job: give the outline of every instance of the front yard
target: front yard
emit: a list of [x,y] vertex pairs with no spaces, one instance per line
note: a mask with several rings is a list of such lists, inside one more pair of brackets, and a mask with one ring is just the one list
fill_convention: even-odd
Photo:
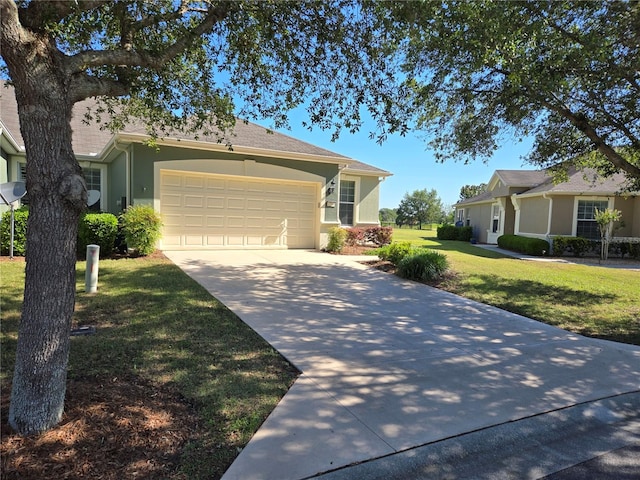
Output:
[[[98,295],[84,294],[84,263],[78,263],[78,294],[74,325],[96,325],[97,335],[72,337],[66,409],[62,424],[48,433],[24,439],[11,434],[7,426],[8,405],[24,277],[24,261],[0,259],[1,343],[2,436],[1,451],[1,478],[106,478],[218,479],[296,379],[297,371],[231,312],[164,257],[101,261]],[[402,230],[396,230],[393,239],[446,253],[454,272],[439,288],[586,335],[640,345],[640,272],[590,266],[517,260],[461,242],[435,240],[435,231]]]
[[456,275],[442,283],[439,287],[457,294],[584,335],[640,345],[640,271],[565,263],[526,261],[515,259],[464,242],[436,240],[435,231],[403,230],[394,230],[394,241],[410,241],[413,245],[440,251],[446,254]]

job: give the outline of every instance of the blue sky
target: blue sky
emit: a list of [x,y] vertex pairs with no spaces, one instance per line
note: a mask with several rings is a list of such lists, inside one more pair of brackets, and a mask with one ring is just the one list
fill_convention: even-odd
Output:
[[[458,200],[461,187],[468,184],[487,183],[496,169],[531,169],[535,167],[523,163],[522,157],[531,149],[531,139],[526,139],[521,142],[506,140],[501,149],[497,151],[487,164],[477,162],[466,165],[462,162],[448,161],[444,163],[437,163],[425,140],[412,133],[404,137],[397,135],[391,136],[381,145],[369,137],[369,133],[374,127],[374,123],[365,124],[358,134],[350,134],[346,131],[342,132],[338,141],[331,142],[331,131],[323,131],[316,127],[311,131],[301,126],[302,116],[295,112],[290,115],[291,130],[278,130],[282,133],[389,171],[394,174],[382,183],[380,195],[380,207],[397,208],[404,194],[419,189],[435,189],[445,206],[453,204]],[[269,121],[255,123],[269,127]]]

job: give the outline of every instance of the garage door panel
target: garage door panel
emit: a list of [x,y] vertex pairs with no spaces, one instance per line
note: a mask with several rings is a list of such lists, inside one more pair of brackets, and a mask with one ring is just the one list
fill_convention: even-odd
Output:
[[245,199],[241,197],[228,197],[227,200],[227,208],[229,209],[240,210],[244,210],[245,208]]
[[210,248],[311,248],[315,246],[317,203],[315,185],[289,182],[281,183],[271,180],[245,179],[186,172],[169,172],[162,170],[160,177],[160,196],[163,219],[163,248],[189,249]]
[[185,176],[184,179],[184,187],[187,189],[203,189],[205,185],[205,179],[201,177],[197,176]]
[[219,209],[224,209],[225,203],[225,198],[223,197],[218,197],[208,196],[206,202],[207,208],[212,209],[212,208]]
[[201,196],[186,195],[182,198],[184,198],[184,206],[187,207],[191,207],[202,208],[204,205],[205,201],[203,197]]

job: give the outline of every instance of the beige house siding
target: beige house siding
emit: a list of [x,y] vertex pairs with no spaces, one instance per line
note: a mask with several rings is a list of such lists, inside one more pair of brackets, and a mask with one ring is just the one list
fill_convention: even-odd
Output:
[[574,213],[574,196],[553,196],[553,212],[551,226],[551,235],[567,236],[571,236]]
[[616,197],[614,201],[614,208],[620,211],[622,215],[622,220],[623,226],[615,231],[614,236],[625,237],[640,236],[640,197]]
[[473,227],[473,233],[476,237],[479,243],[487,243],[487,229],[490,227],[489,220],[491,216],[492,203],[485,203],[487,204],[472,205],[465,208],[465,225],[469,225]]
[[547,234],[549,213],[549,200],[541,197],[534,197],[530,198],[524,198],[520,200],[520,224],[519,233],[522,235],[531,234],[542,235]]

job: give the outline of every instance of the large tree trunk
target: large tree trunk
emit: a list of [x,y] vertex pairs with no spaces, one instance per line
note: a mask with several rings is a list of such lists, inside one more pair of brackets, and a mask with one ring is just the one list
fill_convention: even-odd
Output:
[[17,432],[27,435],[47,430],[59,422],[63,413],[70,339],[70,328],[75,299],[75,283],[76,243],[78,220],[86,202],[86,186],[79,166],[72,152],[70,120],[72,105],[65,82],[52,71],[40,72],[32,77],[27,73],[15,86],[21,126],[27,157],[27,188],[29,199],[29,214],[27,230],[26,275],[23,307],[19,330],[9,416],[9,423]]

